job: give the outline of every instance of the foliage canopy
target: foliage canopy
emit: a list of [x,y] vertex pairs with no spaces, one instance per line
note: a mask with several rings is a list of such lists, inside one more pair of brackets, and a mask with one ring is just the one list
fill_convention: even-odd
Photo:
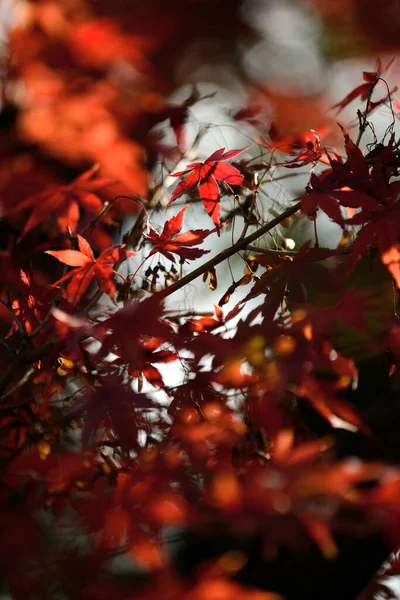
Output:
[[[188,54],[186,68],[193,71],[210,57],[237,67],[238,48],[257,39],[239,1],[199,2],[177,0],[142,3],[38,0],[24,3],[21,23],[9,35],[0,126],[1,275],[0,280],[0,571],[14,598],[132,599],[203,600],[356,597],[388,555],[400,546],[399,392],[400,330],[398,308],[400,281],[400,150],[395,125],[400,116],[397,88],[389,83],[395,61],[380,59],[332,109],[322,108],[319,99],[245,81],[250,101],[229,113],[231,124],[250,140],[239,148],[213,147],[207,156],[200,148],[208,127],[199,126],[190,142],[191,111],[210,97],[193,85],[183,101],[173,102],[169,95],[188,80],[180,59],[192,45],[203,53]],[[359,43],[370,35],[372,19],[361,0],[349,2],[345,16],[328,2],[304,2],[307,10],[316,10],[327,29],[336,22],[344,29],[359,20]],[[384,2],[370,50],[396,53],[397,38],[382,33],[390,2]],[[300,173],[306,181],[286,204],[271,202],[276,184]],[[363,142],[380,108],[390,115],[386,132],[364,147]],[[193,299],[192,282],[216,296],[205,311]],[[337,246],[325,247],[321,213],[337,228]],[[293,240],[296,222],[310,222],[311,234],[298,245]],[[392,593],[380,580],[373,580],[363,598]],[[344,111],[358,103],[353,122],[345,123]],[[399,572],[395,558],[386,573]]]

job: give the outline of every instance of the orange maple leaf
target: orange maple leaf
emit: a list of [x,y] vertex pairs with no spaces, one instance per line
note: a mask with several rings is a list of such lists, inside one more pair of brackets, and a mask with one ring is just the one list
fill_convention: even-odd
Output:
[[92,179],[98,168],[98,164],[90,169],[82,174],[68,185],[60,186],[53,186],[26,199],[10,212],[15,214],[31,208],[30,215],[19,238],[18,242],[30,231],[52,216],[56,221],[61,232],[65,233],[68,227],[72,233],[76,233],[76,228],[80,218],[80,206],[90,215],[97,215],[103,207],[103,203],[97,194],[98,190],[117,183],[117,181],[102,178]]
[[110,266],[118,262],[126,260],[128,257],[137,255],[136,253],[124,249],[125,245],[114,246],[104,250],[96,260],[88,242],[82,236],[77,235],[79,250],[46,251],[46,253],[51,255],[58,259],[62,263],[75,268],[53,285],[57,285],[69,279],[70,280],[64,291],[68,300],[74,303],[77,303],[88,287],[94,276],[98,283],[100,290],[112,297],[115,292],[115,284],[113,280],[114,269]]

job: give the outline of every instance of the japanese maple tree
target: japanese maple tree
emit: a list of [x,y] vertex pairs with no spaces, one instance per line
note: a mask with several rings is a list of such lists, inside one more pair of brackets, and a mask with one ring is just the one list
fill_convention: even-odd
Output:
[[[372,70],[362,72],[362,82],[330,108],[314,98],[287,94],[282,87],[243,85],[249,102],[226,111],[232,128],[246,123],[245,143],[217,143],[202,124],[192,136],[187,125],[197,104],[213,97],[194,85],[179,102],[170,97],[185,79],[183,56],[194,73],[203,60],[227,60],[242,75],[234,51],[256,39],[240,1],[141,3],[27,1],[21,23],[10,32],[0,123],[1,276],[0,281],[0,573],[5,592],[18,599],[191,600],[256,600],[394,597],[376,572],[389,558],[386,574],[399,575],[400,519],[400,331],[398,310],[400,282],[400,142],[395,126],[400,110],[392,74],[396,61],[377,59]],[[364,144],[380,108],[389,109],[386,133]],[[323,20],[344,18],[325,2],[307,2],[307,11],[314,3]],[[274,197],[276,186],[301,174],[284,203]],[[322,214],[338,234],[336,244],[325,243]],[[305,240],[296,239],[296,225],[309,224]],[[360,12],[363,2],[349,3],[348,18]],[[192,42],[209,49],[191,58]],[[352,121],[343,115],[359,102]],[[364,14],[359,35],[371,26]],[[377,50],[388,49],[377,34]]]

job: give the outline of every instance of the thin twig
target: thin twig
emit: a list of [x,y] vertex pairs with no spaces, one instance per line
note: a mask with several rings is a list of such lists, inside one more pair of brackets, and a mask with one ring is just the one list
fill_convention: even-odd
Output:
[[157,293],[161,299],[166,298],[193,281],[214,267],[245,248],[254,241],[262,236],[278,225],[287,218],[300,210],[302,202],[300,201],[295,204],[284,211],[277,217],[273,219],[256,231],[246,237],[240,239],[230,247],[222,251],[217,255],[187,275],[170,286]]
[[38,335],[47,325],[53,313],[53,308],[58,306],[60,304],[61,300],[61,293],[57,295],[57,296],[52,302],[48,311],[45,317],[44,318],[34,330],[28,335],[29,339],[32,339]]
[[[284,250],[278,250],[270,248],[260,248],[252,245],[248,245],[247,250],[257,253],[262,254],[273,256],[295,256],[299,254],[299,251],[293,250],[294,251]],[[319,247],[316,249],[323,251],[331,251],[332,253],[340,255],[345,254],[350,254],[353,249],[351,245],[346,247],[334,249]]]
[[6,302],[0,298],[0,303],[2,303],[8,310],[11,314],[17,326],[18,330],[22,336],[26,336],[26,332],[21,323],[12,305],[12,303],[8,289],[6,292],[7,298],[8,301]]
[[[16,390],[23,386],[31,377],[35,372],[35,370],[32,366],[28,370],[17,383],[4,394],[0,397],[0,401],[8,397],[13,394]],[[26,403],[26,400],[23,400],[23,403]],[[4,405],[0,407],[4,409]]]
[[82,229],[78,234],[82,236],[85,232],[94,227],[97,222],[111,209],[115,201],[115,199],[111,200],[113,201],[108,201],[104,202],[102,209],[99,212],[90,222],[87,226]]
[[359,111],[359,117],[360,121],[359,130],[358,136],[356,142],[356,146],[359,146],[362,137],[367,128],[368,122],[367,116],[369,116],[368,111],[369,106],[373,92],[379,80],[378,78],[371,86],[367,96],[366,107],[365,111],[363,116]]
[[273,256],[296,256],[298,253],[298,251],[280,250],[278,250],[270,248],[259,248],[255,246],[249,245],[248,245],[246,249],[252,252]]
[[262,184],[266,176],[271,169],[271,165],[269,163],[266,168],[255,186],[255,187],[249,212],[245,221],[243,229],[241,234],[241,238],[244,238],[246,235],[251,222],[251,219],[256,205],[257,199],[257,195]]

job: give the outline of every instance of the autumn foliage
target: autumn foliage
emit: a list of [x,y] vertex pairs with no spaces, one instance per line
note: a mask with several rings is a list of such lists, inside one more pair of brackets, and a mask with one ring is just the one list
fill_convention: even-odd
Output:
[[[213,97],[192,82],[177,102],[170,97],[183,84],[199,65],[217,62],[238,69],[238,51],[258,39],[239,1],[59,2],[26,2],[6,41],[0,122],[0,336],[0,572],[5,591],[15,598],[146,600],[271,600],[303,598],[356,598],[369,583],[360,599],[392,593],[374,574],[385,560],[400,547],[400,330],[398,309],[400,282],[400,142],[395,128],[400,118],[394,59],[377,59],[340,101],[324,107],[321,98],[243,79],[249,103],[225,111],[231,127],[248,138],[246,144],[216,144],[204,126],[190,130],[192,110]],[[318,0],[302,4],[319,15],[322,23],[349,27],[362,12],[363,2],[347,2],[347,15]],[[372,50],[397,52],[394,37],[385,45],[382,14]],[[276,186],[298,176],[301,182],[284,202],[275,199]],[[387,127],[381,138],[374,131],[374,118],[383,108]],[[323,221],[336,229],[336,244],[325,244]],[[358,39],[370,35],[371,21],[363,12]],[[305,239],[296,240],[296,224],[307,224]],[[385,573],[398,574],[398,559],[393,558]],[[372,130],[373,141],[363,144]]]

